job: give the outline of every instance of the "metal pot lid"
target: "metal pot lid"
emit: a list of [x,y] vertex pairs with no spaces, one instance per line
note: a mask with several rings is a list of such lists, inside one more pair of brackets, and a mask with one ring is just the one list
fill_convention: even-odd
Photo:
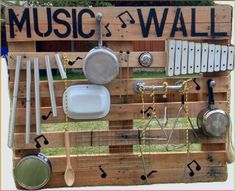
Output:
[[15,179],[19,185],[26,189],[34,190],[35,189],[39,189],[46,185],[51,175],[51,168],[49,164],[47,162],[40,158],[36,156],[27,156],[20,160],[18,164],[16,166],[14,170],[14,173]]
[[207,113],[206,114],[204,117],[204,122],[205,124],[204,129],[209,135],[213,136],[218,137],[225,133],[227,128],[229,124],[229,119],[227,115],[224,111],[216,109],[217,110],[213,110]]
[[97,84],[105,84],[109,83],[116,78],[119,73],[119,65],[120,65],[117,58],[114,53],[110,50],[106,48],[102,47],[103,48],[98,47],[88,53],[85,59],[85,61],[83,65],[83,71],[87,79],[91,82]]

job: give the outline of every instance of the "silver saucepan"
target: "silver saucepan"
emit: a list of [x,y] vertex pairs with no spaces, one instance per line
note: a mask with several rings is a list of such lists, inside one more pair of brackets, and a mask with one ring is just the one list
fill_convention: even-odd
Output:
[[116,78],[119,73],[119,70],[120,64],[118,59],[114,52],[110,49],[102,45],[102,25],[101,27],[102,14],[97,12],[96,17],[98,28],[98,47],[93,48],[91,51],[89,51],[84,60],[83,69],[83,71],[88,80],[93,83],[97,84],[101,84],[101,85],[109,83]]
[[213,88],[215,85],[215,81],[210,79],[207,81],[208,91],[208,96],[209,100],[208,107],[201,110],[197,117],[197,124],[198,126],[202,131],[205,135],[210,136],[218,137],[224,134],[225,133],[227,128],[229,127],[230,121],[229,115],[224,111],[220,109],[215,108],[215,105],[213,93]]

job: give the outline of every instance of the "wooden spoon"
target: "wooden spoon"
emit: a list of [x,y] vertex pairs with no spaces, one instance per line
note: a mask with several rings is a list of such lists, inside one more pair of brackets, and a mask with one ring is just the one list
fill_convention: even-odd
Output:
[[233,162],[234,160],[234,150],[232,142],[232,124],[230,119],[230,125],[228,133],[228,141],[226,151],[226,160],[228,164],[229,162],[229,164]]
[[64,179],[66,183],[67,186],[72,186],[74,184],[75,178],[75,174],[71,164],[70,157],[70,150],[69,137],[69,133],[67,129],[65,131],[65,148],[67,160],[67,165],[66,170],[64,175]]

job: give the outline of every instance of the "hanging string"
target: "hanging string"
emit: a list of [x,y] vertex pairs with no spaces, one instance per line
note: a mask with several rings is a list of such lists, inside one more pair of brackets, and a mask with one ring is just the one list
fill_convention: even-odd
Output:
[[[144,94],[143,87],[141,86],[140,85],[139,89],[141,97],[142,105],[142,118],[143,128],[142,126],[143,129],[142,136],[145,138],[145,128],[146,123],[144,122],[145,120],[145,109]],[[143,144],[145,144],[145,139],[144,140]]]
[[167,90],[168,83],[167,82],[163,82],[164,90],[163,98],[164,100],[164,118],[163,123],[164,127],[166,127],[168,123],[168,117],[167,104],[168,98],[167,100],[168,94],[168,88]]
[[[64,130],[68,130],[68,124],[69,126],[68,117],[68,97],[67,92],[65,95],[65,110],[66,108],[65,114],[66,112],[65,117],[65,119]],[[66,74],[67,72],[67,67],[68,57],[64,55],[62,57],[64,68]],[[68,82],[66,77],[64,80],[64,89],[65,93],[67,89],[68,85]]]
[[[187,165],[189,160],[190,150],[189,135],[189,130],[187,125],[185,132],[186,131],[185,135],[186,134],[185,140],[186,138],[186,147],[187,149],[186,154],[187,152],[186,157],[185,163],[184,174],[184,178],[186,177],[187,169]],[[188,99],[188,92],[189,88],[187,87],[187,83],[185,83],[183,87],[184,87],[184,91],[183,89],[184,92],[183,92],[185,96],[185,110],[186,110],[185,114],[185,118],[189,118],[189,114]]]
[[[148,181],[147,172],[146,165],[143,153],[143,149],[142,144],[145,145],[145,139],[143,139],[141,138],[145,138],[145,124],[146,126],[145,117],[145,110],[144,97],[144,93],[142,85],[141,87],[140,85],[139,90],[141,94],[142,106],[142,121],[144,125],[143,127],[143,131],[141,134],[140,129],[138,134],[139,136],[139,147],[140,155],[141,159],[144,172],[145,180],[146,184]],[[143,140],[143,142],[141,141]]]

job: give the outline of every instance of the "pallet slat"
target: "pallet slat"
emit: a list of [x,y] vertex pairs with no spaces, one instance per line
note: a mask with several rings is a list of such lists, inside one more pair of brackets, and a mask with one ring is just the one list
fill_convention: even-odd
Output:
[[[113,130],[91,131],[79,131],[81,132],[71,131],[69,132],[70,136],[70,147],[80,147],[87,146],[85,147],[94,146],[108,146],[113,145],[111,146],[120,145],[139,145],[139,137],[137,129],[122,129],[118,130]],[[42,148],[49,148],[64,147],[64,132],[44,132],[43,135],[49,140],[49,144],[47,145],[42,144]],[[191,129],[189,131],[189,141],[194,140],[194,143],[226,143],[226,136],[218,137],[207,137],[198,130],[196,130],[198,137],[197,139],[194,139],[193,133]],[[31,137],[30,144],[26,145],[24,141],[25,135],[24,133],[15,133],[15,141],[14,145],[16,150],[23,148],[27,149],[31,149],[35,148],[35,144],[34,139],[37,135],[35,133],[31,133]],[[174,134],[171,140],[171,144],[181,144],[185,143],[185,129],[175,129]],[[158,129],[150,129],[146,131],[146,137],[160,137],[162,132]],[[146,144],[165,144],[167,141],[151,140],[146,140]],[[166,129],[166,133],[169,135],[172,129]]]
[[[173,38],[181,40],[181,39],[188,40],[202,39],[202,37],[195,36],[195,37],[190,36],[190,35],[186,36],[182,36],[182,32],[176,32],[174,36],[171,36],[172,26],[172,24],[165,24],[165,27],[164,36],[158,37],[155,33],[155,32],[154,28],[150,28],[149,35],[148,33],[148,37],[144,38],[139,30],[139,26],[138,25],[129,29],[128,31],[124,31],[123,34],[120,34],[120,31],[115,31],[115,33],[113,33],[112,39],[107,39],[104,34],[104,40],[108,41],[133,41],[140,40],[140,39],[152,41],[153,40],[164,40],[168,38]],[[216,30],[219,33],[226,33],[226,36],[222,37],[218,37],[210,35],[210,24],[212,23],[199,23],[197,27],[199,31],[204,31],[209,34],[209,35],[203,38],[204,39],[210,39],[219,38],[222,40],[226,39],[228,40],[232,33],[231,32],[232,29],[230,23],[217,23]],[[34,40],[26,38],[22,38],[22,35],[20,33],[15,37],[14,41],[37,41],[44,40],[42,41],[49,40],[58,40],[58,37],[54,36],[50,38],[45,38],[41,39],[34,35],[32,36]],[[187,29],[187,33],[190,34],[192,33],[191,28],[191,24],[185,24],[185,25]],[[76,40],[71,37],[61,39],[59,40]],[[92,37],[94,38],[88,39],[90,40],[97,41],[97,37]],[[62,30],[62,28],[58,27],[56,28],[58,28]],[[6,33],[9,33],[8,29]],[[11,42],[11,39],[7,41]],[[85,40],[83,39],[78,39],[81,40]]]
[[[201,94],[193,93],[189,93],[188,96],[188,101],[207,101],[208,99],[208,97],[206,93]],[[114,104],[120,104],[124,103],[125,99],[126,96],[121,96],[121,99],[119,94],[114,96],[111,96],[111,103]],[[224,101],[228,100],[226,98],[227,93],[225,92],[221,92],[223,93],[214,93],[214,98],[216,102],[219,101]],[[128,98],[129,98],[127,103],[141,103],[141,97],[138,95],[129,95]],[[178,102],[180,99],[180,95],[174,94],[168,94],[168,102]],[[17,102],[17,107],[20,108],[25,108],[26,106],[26,99],[24,98],[19,98]],[[51,106],[49,97],[44,97],[41,102],[41,106],[44,107],[49,107]],[[145,103],[152,103],[152,97],[148,96],[145,96]],[[56,100],[56,102],[58,106],[62,106],[62,97],[58,97]],[[157,97],[158,103],[163,103],[164,101],[161,95],[158,95]],[[32,98],[31,100],[31,106],[34,107],[35,107],[35,102]]]
[[[102,12],[103,16],[103,24],[105,25],[109,23],[109,29],[104,28],[103,32],[104,40],[113,41],[125,41],[146,40],[165,39],[170,37],[183,38],[188,38],[201,39],[201,36],[193,35],[192,27],[192,23],[196,24],[197,31],[202,31],[208,34],[203,37],[206,38],[211,38],[218,35],[212,33],[213,31],[227,33],[227,35],[221,36],[219,37],[226,40],[231,34],[231,28],[232,8],[229,6],[218,6],[212,7],[208,6],[202,7],[184,7],[180,8],[174,7],[109,7],[79,8],[75,8],[76,11],[81,13],[80,17],[82,20],[77,21],[83,23],[78,26],[86,25],[87,27],[86,31],[78,34],[74,37],[73,29],[64,37],[59,37],[55,35],[54,31],[51,31],[51,34],[42,36],[36,35],[33,22],[29,22],[28,28],[30,26],[31,36],[29,39],[26,35],[26,24],[22,26],[22,30],[18,30],[14,31],[14,38],[9,37],[10,32],[8,11],[13,8],[7,8],[6,13],[6,21],[7,25],[6,29],[8,42],[23,41],[59,40],[70,40],[74,39],[81,40],[97,40],[97,35],[95,31],[91,31],[95,29],[95,13]],[[150,13],[151,15],[150,19],[154,14],[162,16],[165,12],[167,14],[164,27],[163,34],[157,34],[153,26],[149,30],[146,30],[146,23],[147,17]],[[47,22],[47,9],[43,7],[39,7],[35,9],[38,11],[38,24],[41,31],[47,31],[48,27]],[[183,14],[186,30],[183,34],[182,31],[178,32],[173,28],[178,27],[173,25],[175,18],[178,23],[177,15],[180,11]],[[70,16],[65,16],[64,14],[60,14],[60,19],[64,19],[71,27],[73,25],[71,13],[74,8],[68,7],[63,8]],[[14,12],[11,16],[12,19],[14,14],[21,18],[24,10],[28,8],[14,7]],[[66,27],[52,21],[53,29],[65,32]],[[29,15],[25,11],[26,18],[33,17],[33,9],[29,7]],[[52,16],[58,8],[52,7],[51,10]],[[193,20],[193,11],[195,8],[195,20]],[[108,29],[113,33],[108,37]],[[213,20],[209,15],[214,14]],[[88,34],[88,36],[80,35],[83,33]],[[211,26],[214,21],[215,27]],[[121,25],[125,23],[127,26]],[[82,13],[89,13],[83,15]],[[84,30],[80,28],[79,30]]]
[[[176,83],[177,82],[179,78],[169,79],[171,78],[163,78],[145,79],[141,79],[135,78],[137,79],[129,79],[128,86],[128,94],[131,95],[140,95],[135,92],[134,90],[134,86],[138,80],[143,80],[146,86],[147,85],[162,85],[165,80],[169,85],[172,84],[172,85]],[[125,95],[127,94],[126,87],[126,79],[120,81],[119,79],[113,81],[113,82],[106,86],[110,92],[111,96]],[[192,82],[188,84],[190,88],[188,92],[189,93],[207,93],[208,91],[206,85],[206,81],[212,77],[206,77],[204,78],[200,78],[196,80],[198,84],[199,84],[201,88],[199,92],[195,89],[196,85]],[[216,85],[213,90],[216,93],[223,92],[227,92],[227,86],[223,83],[227,80],[226,76],[222,77],[214,77],[212,78],[216,81]],[[60,88],[65,86],[63,81],[54,81],[54,86],[56,97],[62,97],[62,96],[64,92],[64,88]],[[49,93],[48,82],[46,81],[41,81],[40,84],[40,98],[49,97]],[[18,98],[25,98],[26,94],[25,91],[26,87],[26,83],[21,81],[19,84],[19,87]],[[86,80],[68,80],[68,86],[82,84],[88,84],[90,83]],[[11,93],[12,92],[14,85],[13,81],[10,84]],[[32,99],[35,95],[34,91],[33,90],[31,93]],[[156,94],[161,94],[164,92],[162,91],[156,91]],[[32,91],[34,87],[34,84],[32,84]],[[170,92],[168,93],[174,93],[175,95],[175,92],[168,91]],[[180,78],[181,81],[184,78]],[[145,93],[149,94],[149,91]]]
[[[102,165],[103,167],[111,170],[114,169],[119,169],[122,167],[126,167],[126,168],[130,167],[130,172],[132,168],[139,168],[139,170],[142,170],[142,163],[138,153],[127,153],[123,154],[117,153],[115,154],[108,154],[86,155],[78,155],[80,156],[71,155],[71,162],[74,167],[75,171],[81,170],[96,169],[98,165]],[[176,152],[172,153],[162,152],[157,153],[146,153],[143,155],[146,160],[146,164],[153,166],[157,169],[180,168],[184,167],[186,152]],[[224,157],[226,151],[211,151],[209,152],[203,151],[201,152],[191,152],[189,156],[189,161],[194,160],[198,161],[199,165],[203,167],[223,166],[227,163]],[[49,159],[56,168],[52,172],[64,172],[66,165],[66,157],[62,155],[60,156],[48,156]],[[13,160],[17,161],[20,159],[17,157]]]
[[[214,152],[192,152],[189,157],[189,161],[196,160],[201,167],[200,171],[194,170],[195,166],[191,165],[196,174],[192,177],[189,176],[190,169],[186,169],[186,176],[184,179],[185,153],[156,153],[143,155],[148,163],[147,168],[148,171],[157,170],[157,173],[155,173],[151,176],[149,178],[150,183],[179,182],[210,181],[224,181],[227,177],[227,173],[226,162],[224,157],[225,153],[224,151],[218,151]],[[75,186],[96,185],[123,185],[142,184],[146,183],[141,178],[143,171],[141,159],[137,154],[127,154],[123,155],[119,153],[117,154],[112,154],[102,155],[72,157],[72,165],[76,172]],[[63,156],[59,157],[49,157],[54,167],[52,176],[47,186],[50,187],[55,187],[66,186],[63,178],[66,163],[65,162],[66,158]],[[99,168],[100,164],[107,174],[107,178],[101,178],[102,173]],[[19,160],[17,157],[15,160]]]
[[[111,106],[110,113],[105,117],[99,120],[105,120],[118,121],[125,120],[140,119],[142,118],[142,114],[141,112],[142,108],[142,104],[138,103],[134,104],[112,104]],[[188,102],[189,110],[189,115],[192,117],[196,117],[201,109],[205,108],[209,105],[207,101],[199,101],[197,102]],[[43,123],[61,123],[65,122],[65,116],[62,107],[57,107],[58,116],[56,117],[50,117],[45,121],[41,121],[43,125]],[[18,125],[24,125],[25,123],[25,113],[26,109],[24,108],[18,108],[16,112],[16,119],[15,124]],[[173,102],[168,104],[168,112],[169,110],[168,116],[171,117],[176,117],[180,104],[179,102]],[[163,115],[164,103],[158,103],[157,106],[157,113],[158,117],[163,117]],[[227,102],[225,101],[221,101],[216,103],[217,107],[225,111],[226,111]],[[51,111],[51,107],[44,107],[46,108],[41,108],[41,115],[47,115]],[[31,107],[31,119],[35,119],[35,109]],[[153,105],[148,103],[144,105],[146,109]],[[31,120],[31,125],[35,124],[35,121]],[[69,119],[69,121],[75,121],[77,120],[73,120]]]
[[[135,169],[130,171],[128,170],[119,170],[113,171],[109,173],[109,178],[103,179],[99,176],[103,173],[97,170],[97,171],[91,173],[90,171],[86,173],[82,171],[76,174],[76,178],[74,186],[76,187],[83,186],[103,186],[107,185],[111,186],[118,185],[122,186],[127,185],[142,185],[146,183],[139,177],[143,175],[143,171],[137,170]],[[227,177],[227,170],[226,165],[222,167],[208,167],[198,173],[197,177],[191,178],[187,178],[183,179],[182,176],[178,176],[184,172],[184,168],[178,169],[172,169],[164,170],[160,173],[158,173],[158,176],[154,175],[150,178],[149,182],[150,184],[165,183],[182,183],[199,182],[226,181]],[[48,188],[59,187],[66,187],[64,180],[64,173],[53,173],[51,178],[47,186]],[[90,177],[90,180],[86,178],[84,177]],[[81,175],[78,174],[83,174]]]
[[[21,65],[22,63],[22,69],[26,69],[26,64],[27,60],[31,60],[32,63],[34,57],[38,57],[39,59],[39,65],[40,69],[46,69],[45,64],[45,55],[49,55],[51,63],[51,68],[54,69],[58,69],[56,64],[54,55],[57,53],[51,52],[34,52],[36,53],[28,52],[9,52],[9,62],[8,69],[12,70],[15,69],[15,64],[16,66],[15,60],[18,55],[22,56]],[[154,68],[163,68],[165,67],[166,59],[166,53],[164,52],[149,52],[152,54],[153,58],[153,64],[149,67]],[[129,59],[129,66],[130,68],[137,67],[143,67],[138,63],[138,59],[142,52],[130,52]],[[77,57],[85,58],[87,52],[62,52],[58,53],[61,55],[65,55],[72,61],[76,60]],[[73,65],[67,65],[67,68],[82,68],[83,66],[83,60],[78,59]],[[119,65],[122,67],[127,67],[127,63],[124,59],[120,59],[121,64]],[[117,56],[118,57],[120,53],[119,52],[115,52]],[[125,55],[125,53],[123,53],[123,58]]]

